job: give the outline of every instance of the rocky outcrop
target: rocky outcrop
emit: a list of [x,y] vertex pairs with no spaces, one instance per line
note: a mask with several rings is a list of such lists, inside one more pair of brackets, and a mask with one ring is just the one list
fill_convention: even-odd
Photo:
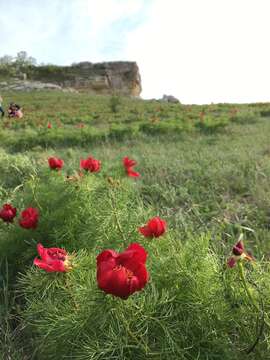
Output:
[[121,95],[138,97],[141,92],[141,80],[138,67],[136,62],[106,62],[100,63],[82,62],[69,66],[56,66],[54,65],[31,67],[27,70],[26,74],[28,80],[36,81],[44,83],[49,83],[64,88],[73,88],[79,91],[89,92],[95,94],[109,95],[115,93]]
[[35,91],[48,90],[54,90],[68,92],[78,92],[77,90],[70,88],[62,88],[61,86],[54,84],[50,83],[46,83],[35,81],[14,80],[12,80],[8,82],[0,82],[0,90],[9,91],[20,91],[29,92],[35,90]]
[[180,103],[180,101],[175,97],[171,95],[166,95],[164,94],[162,98],[161,100],[160,98],[161,101],[171,103]]

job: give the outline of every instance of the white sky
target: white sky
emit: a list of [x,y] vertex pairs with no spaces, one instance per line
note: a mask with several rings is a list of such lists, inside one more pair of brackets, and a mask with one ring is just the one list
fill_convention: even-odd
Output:
[[82,61],[136,60],[141,72],[143,89],[142,98],[162,97],[163,93],[175,95],[183,103],[240,102],[270,101],[270,48],[269,44],[270,28],[270,0],[11,0],[0,0],[0,34],[1,38],[0,55],[9,54],[14,55],[21,50],[25,50],[40,62],[63,64]]

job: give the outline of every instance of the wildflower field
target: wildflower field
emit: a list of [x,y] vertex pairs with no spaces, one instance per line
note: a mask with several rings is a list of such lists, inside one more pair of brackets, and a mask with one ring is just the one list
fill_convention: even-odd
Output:
[[3,93],[4,105],[14,100],[23,107],[24,117],[19,120],[4,118],[0,124],[0,352],[3,360],[116,359],[213,360],[270,359],[270,104],[231,105],[225,104],[202,106],[174,104],[115,97],[96,97],[85,94],[37,92],[35,93]]

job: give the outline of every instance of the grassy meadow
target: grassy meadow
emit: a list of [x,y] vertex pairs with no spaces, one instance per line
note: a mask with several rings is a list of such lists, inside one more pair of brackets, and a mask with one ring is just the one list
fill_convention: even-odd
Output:
[[[85,94],[47,92],[21,93],[2,93],[5,109],[11,100],[23,106],[24,117],[20,120],[0,118],[0,207],[8,202],[17,208],[17,217],[12,224],[0,222],[0,354],[3,360],[110,359],[215,360],[270,359],[270,104],[212,104],[207,106],[174,104],[115,97],[96,97]],[[96,278],[96,257],[102,250],[111,249],[121,252],[136,241],[148,251],[146,266],[151,277],[145,287],[125,300],[106,294],[98,288]],[[33,265],[38,242],[47,247],[64,247],[73,257],[73,269],[66,273],[48,273]],[[155,215],[167,221],[167,230],[164,235],[153,239],[143,237],[137,229]],[[246,249],[252,253],[254,261],[241,261],[233,268],[228,268],[227,261],[241,233]],[[24,229],[18,225],[19,212],[28,207],[38,208],[40,216],[37,229]],[[80,160],[90,155],[101,161],[101,171],[79,176]],[[138,178],[131,178],[126,175],[122,163],[124,156],[137,160],[136,170],[142,175]],[[54,155],[64,160],[64,167],[59,171],[50,170],[47,159]]]

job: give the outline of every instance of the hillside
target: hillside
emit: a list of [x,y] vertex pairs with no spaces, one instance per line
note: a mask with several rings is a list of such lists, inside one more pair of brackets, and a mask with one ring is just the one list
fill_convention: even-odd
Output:
[[[91,96],[85,93],[39,92],[7,92],[2,94],[5,106],[13,100],[23,106],[24,116],[22,120],[2,119],[0,135],[0,188],[1,204],[12,203],[17,209],[18,215],[10,225],[1,221],[0,262],[1,266],[0,289],[0,348],[4,359],[103,359],[222,360],[267,359],[269,355],[270,317],[269,255],[270,251],[270,104],[239,104],[185,105],[118,97]],[[105,248],[121,252],[134,242],[144,247],[148,253],[146,264],[149,277],[144,288],[125,299],[106,294],[97,286],[96,271],[96,258]],[[49,273],[33,265],[38,242],[47,247],[65,248],[73,256],[71,260],[73,268],[65,273]],[[242,257],[234,268],[227,267],[227,261],[232,255],[232,248],[241,234],[246,248],[255,258],[249,262]],[[157,215],[166,222],[166,231],[157,237],[145,237],[137,230]],[[38,227],[31,229],[21,228],[19,219],[21,211],[30,206],[39,210]],[[91,156],[102,162],[98,171],[88,172],[80,169],[80,160]],[[141,174],[137,177],[129,177],[121,161],[127,156],[136,161],[135,171]],[[65,162],[60,171],[50,170],[47,158],[56,156]]]

